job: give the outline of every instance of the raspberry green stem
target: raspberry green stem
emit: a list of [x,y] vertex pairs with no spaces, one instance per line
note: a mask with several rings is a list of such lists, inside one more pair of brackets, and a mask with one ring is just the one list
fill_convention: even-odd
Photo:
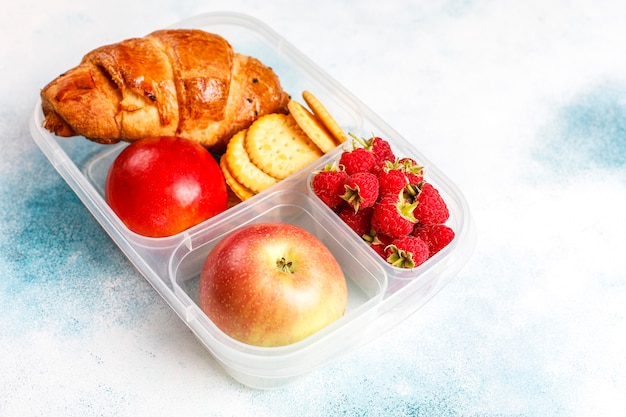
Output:
[[410,269],[415,267],[415,263],[413,257],[411,253],[404,250],[398,248],[394,245],[390,245],[386,248],[390,249],[391,254],[387,259],[388,263],[395,267],[404,268]]

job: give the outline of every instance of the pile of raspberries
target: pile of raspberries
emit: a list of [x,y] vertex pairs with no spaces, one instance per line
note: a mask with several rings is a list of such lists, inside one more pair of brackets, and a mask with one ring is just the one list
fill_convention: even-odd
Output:
[[454,231],[445,224],[449,217],[448,207],[436,188],[424,179],[424,168],[410,157],[397,158],[388,141],[376,136],[366,139],[352,135],[352,150],[344,150],[337,162],[328,165],[314,173],[311,185],[314,193],[377,253],[391,265],[401,268],[413,268],[420,265],[451,242],[455,235]]

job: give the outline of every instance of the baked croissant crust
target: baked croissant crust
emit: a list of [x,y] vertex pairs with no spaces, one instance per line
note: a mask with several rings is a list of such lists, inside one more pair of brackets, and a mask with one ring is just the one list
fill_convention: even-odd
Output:
[[229,138],[261,116],[270,113],[286,113],[289,96],[282,88],[278,76],[256,58],[236,53],[228,42],[221,36],[194,29],[158,30],[142,38],[135,38],[98,48],[85,55],[79,65],[56,78],[41,90],[42,108],[45,118],[43,125],[47,130],[64,137],[80,135],[103,144],[131,141],[150,136],[182,136],[193,140],[212,150],[223,150]]

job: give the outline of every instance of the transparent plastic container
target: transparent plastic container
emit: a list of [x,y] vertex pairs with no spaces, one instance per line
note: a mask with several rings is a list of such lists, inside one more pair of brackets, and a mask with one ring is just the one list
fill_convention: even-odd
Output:
[[[43,117],[40,100],[36,103],[30,127],[33,139],[55,168],[128,258],[234,379],[252,388],[267,389],[279,387],[376,338],[415,312],[447,284],[470,258],[475,242],[475,229],[466,200],[454,184],[416,149],[362,103],[273,30],[254,18],[236,13],[208,13],[177,23],[174,28],[196,28],[223,35],[238,52],[255,56],[274,69],[286,91],[297,98],[303,90],[310,90],[321,100],[345,131],[367,138],[373,132],[389,140],[398,156],[410,156],[426,167],[426,177],[441,193],[450,210],[449,224],[455,231],[456,237],[448,246],[417,268],[402,269],[391,266],[381,259],[327,207],[315,196],[310,187],[313,171],[338,158],[343,147],[338,147],[314,163],[267,190],[182,233],[167,238],[148,238],[130,232],[104,201],[104,183],[109,166],[126,144],[102,145],[80,138],[59,138],[42,128]],[[267,221],[281,221],[298,225],[313,233],[329,247],[341,265],[348,283],[348,307],[344,317],[300,342],[286,346],[269,348],[252,346],[237,341],[222,333],[199,308],[197,296],[200,271],[208,252],[227,233],[246,224]]]

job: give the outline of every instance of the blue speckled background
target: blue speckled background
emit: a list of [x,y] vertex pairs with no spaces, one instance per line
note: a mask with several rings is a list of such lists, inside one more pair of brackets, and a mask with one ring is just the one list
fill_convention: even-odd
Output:
[[[239,416],[606,416],[626,416],[626,262],[624,241],[626,201],[626,5],[610,0],[546,1],[433,0],[413,2],[290,1],[217,1],[105,2],[62,0],[55,2],[28,0],[4,5],[0,20],[0,238],[0,416],[126,416],[130,415]],[[379,338],[282,389],[268,392],[247,389],[231,379],[127,260],[39,151],[27,128],[39,89],[94,47],[161,28],[201,12],[236,10],[260,18],[299,48],[421,150],[462,189],[470,203],[479,232],[475,254],[453,282],[417,313]]]

